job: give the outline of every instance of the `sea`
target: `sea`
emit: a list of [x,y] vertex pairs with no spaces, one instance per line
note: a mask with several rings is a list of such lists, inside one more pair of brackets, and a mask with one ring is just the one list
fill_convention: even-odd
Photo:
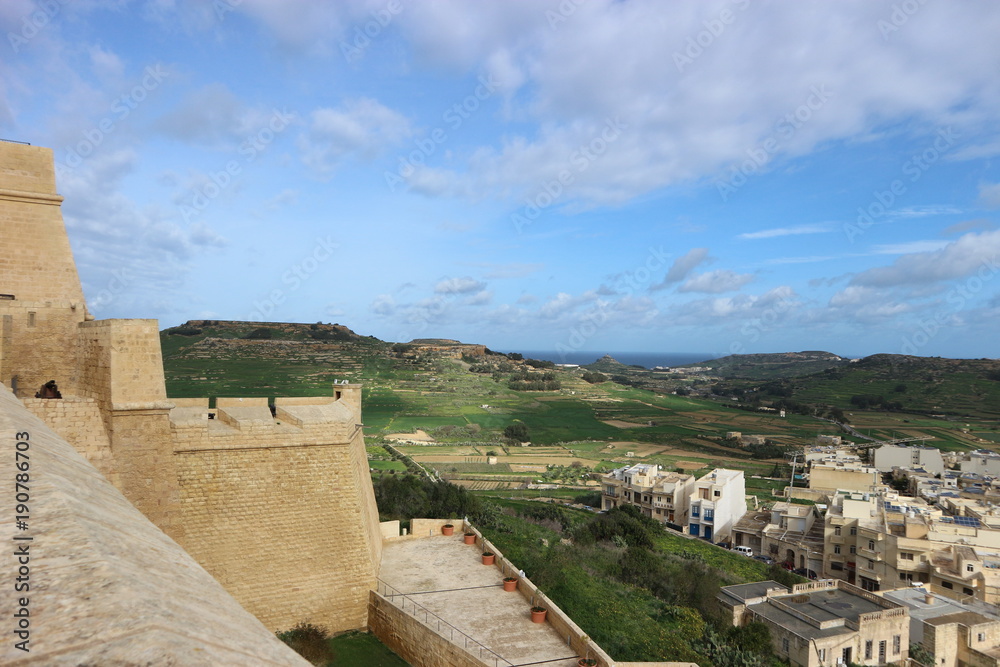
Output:
[[596,361],[607,354],[625,365],[638,365],[648,369],[658,366],[669,367],[692,364],[717,358],[719,355],[711,353],[629,352],[565,351],[545,351],[511,350],[522,353],[523,357],[551,361],[558,364],[570,364],[587,365]]

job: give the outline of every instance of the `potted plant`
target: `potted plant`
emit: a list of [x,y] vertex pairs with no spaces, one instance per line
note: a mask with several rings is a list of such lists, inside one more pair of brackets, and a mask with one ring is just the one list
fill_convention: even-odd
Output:
[[537,606],[533,606],[531,609],[531,618],[532,622],[537,623],[544,623],[546,619],[547,611],[544,607]]
[[516,591],[517,589],[518,578],[516,577],[508,576],[503,579],[503,587],[504,591],[511,592]]
[[472,532],[465,532],[463,537],[465,545],[466,544],[472,545],[476,543],[475,542],[476,535]]
[[445,536],[449,536],[453,535],[454,529],[454,525],[449,523],[450,524],[445,524],[442,528],[442,534]]
[[577,663],[578,667],[596,667],[598,663],[596,659],[588,658],[580,658]]
[[482,563],[485,565],[493,565],[495,561],[495,554],[485,550],[482,554]]

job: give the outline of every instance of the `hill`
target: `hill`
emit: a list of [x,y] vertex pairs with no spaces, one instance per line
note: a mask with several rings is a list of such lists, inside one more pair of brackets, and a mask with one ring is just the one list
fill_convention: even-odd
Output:
[[851,363],[805,376],[785,379],[774,384],[796,401],[834,405],[846,410],[875,409],[910,412],[928,415],[995,419],[1000,417],[1000,359],[950,359],[889,354],[876,354]]
[[728,378],[751,379],[761,380],[805,376],[831,368],[836,368],[849,364],[849,360],[825,351],[804,351],[800,352],[731,355],[694,364],[689,364],[678,368],[682,369],[695,367],[708,368],[710,374]]

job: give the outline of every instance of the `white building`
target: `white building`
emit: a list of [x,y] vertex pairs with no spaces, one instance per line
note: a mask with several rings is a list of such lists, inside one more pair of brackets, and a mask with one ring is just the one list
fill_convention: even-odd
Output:
[[695,482],[689,503],[688,533],[693,536],[700,537],[710,541],[727,539],[730,535],[733,525],[747,512],[744,471],[717,468]]
[[944,473],[945,467],[940,449],[931,447],[894,445],[883,445],[874,451],[874,465],[880,472],[891,472],[893,467],[906,468],[920,468],[932,474]]

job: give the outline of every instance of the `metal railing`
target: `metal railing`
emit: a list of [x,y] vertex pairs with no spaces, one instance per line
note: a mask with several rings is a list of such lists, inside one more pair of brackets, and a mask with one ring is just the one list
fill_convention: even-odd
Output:
[[404,612],[409,614],[417,620],[422,620],[425,625],[435,631],[441,637],[462,648],[482,661],[487,662],[492,659],[495,667],[502,665],[513,667],[513,663],[510,662],[426,608],[414,601],[411,597],[386,583],[378,578],[376,592]]

